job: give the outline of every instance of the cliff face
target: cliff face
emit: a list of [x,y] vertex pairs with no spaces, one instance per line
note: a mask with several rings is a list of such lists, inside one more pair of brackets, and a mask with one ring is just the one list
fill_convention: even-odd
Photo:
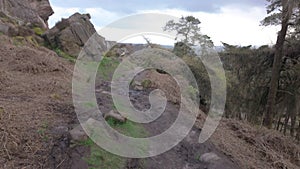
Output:
[[38,27],[46,29],[48,28],[48,24],[47,22],[50,16],[54,13],[52,9],[48,0],[0,0],[0,11],[4,13],[7,17],[12,18],[18,21],[20,23],[18,24],[31,25],[38,26]]
[[[89,14],[82,14],[76,13],[66,19],[63,19],[59,22],[51,29],[48,28],[48,20],[50,16],[54,13],[48,0],[0,0],[0,33],[13,37],[21,36],[22,37],[32,37],[42,45],[46,42],[51,49],[59,50],[73,57],[77,57],[82,48],[91,36],[96,33],[94,26],[90,21],[91,17]],[[101,45],[102,49],[107,49],[115,43],[106,41],[104,37],[98,36],[97,41]]]
[[[91,17],[89,14],[83,14],[75,13],[67,19],[63,19],[59,22],[51,29],[45,32],[43,36],[46,42],[54,49],[59,49],[66,53],[66,54],[70,55],[74,57],[77,57],[83,47],[90,37],[96,33],[96,31],[93,25],[90,21]],[[103,49],[107,49],[114,43],[105,41],[105,38],[99,35],[97,38],[98,45],[101,45],[102,50]]]
[[63,19],[59,22],[51,29],[47,31],[44,35],[44,37],[47,43],[53,48],[58,48],[65,52],[66,53],[73,56],[77,56],[80,51],[82,46],[84,46],[84,44],[96,31],[93,25],[90,21],[90,15],[88,14],[83,14],[75,13],[67,19]]

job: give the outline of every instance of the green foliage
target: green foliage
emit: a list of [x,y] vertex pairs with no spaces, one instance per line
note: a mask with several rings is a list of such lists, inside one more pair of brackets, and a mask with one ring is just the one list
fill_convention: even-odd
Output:
[[199,94],[197,89],[192,86],[188,86],[187,91],[189,95],[192,99],[195,99]]
[[35,38],[32,36],[26,36],[25,38],[27,42],[28,42],[33,45],[33,46],[38,47],[39,45]]
[[121,133],[128,136],[136,138],[145,137],[147,136],[147,133],[145,129],[139,124],[133,122],[129,120],[128,120],[124,123],[120,123],[113,120],[114,119],[109,119],[107,122],[109,125]]
[[[100,147],[95,144],[91,139],[88,139],[84,141],[79,143],[81,145],[86,146],[90,148],[91,152],[90,156],[83,159],[88,163],[88,164],[90,168],[101,169],[103,168],[108,169],[115,169],[124,168],[126,164],[127,159],[113,154],[106,151]],[[146,137],[148,134],[144,128],[139,124],[128,120],[124,123],[121,123],[111,118],[110,117],[107,121],[108,124],[118,132],[131,137],[138,138]],[[100,131],[95,131],[92,133],[96,134],[102,131],[103,130],[98,130]],[[141,146],[147,146],[146,142]],[[102,141],[106,141],[104,137]],[[115,106],[114,109],[116,109]]]
[[298,0],[289,0],[288,2],[285,0],[284,1],[280,0],[267,0],[269,3],[266,9],[267,11],[268,16],[267,16],[261,21],[261,25],[265,26],[274,25],[280,25],[282,22],[283,18],[290,15],[289,24],[290,29],[289,30],[289,36],[298,36],[300,32],[300,26],[299,28],[300,22],[300,1]]
[[78,142],[78,145],[87,146],[92,146],[94,143],[92,139],[89,138],[83,141]]
[[48,122],[44,122],[38,130],[37,132],[41,138],[45,141],[48,141],[48,137],[46,133],[46,132],[48,128]]
[[13,44],[16,46],[23,46],[25,43],[25,38],[21,36],[17,36],[13,37]]
[[9,23],[14,25],[17,26],[18,24],[17,20],[11,17],[7,16],[4,12],[0,11],[0,20],[5,23]]
[[[90,138],[86,140],[79,143],[79,145],[81,145],[86,146],[90,148],[91,152],[90,156],[83,159],[88,163],[88,164],[90,168],[101,169],[103,168],[108,169],[116,169],[123,168],[126,164],[126,159],[108,152],[95,144]],[[147,134],[144,128],[139,124],[128,121],[124,123],[119,123],[113,120],[114,119],[109,119],[107,122],[109,125],[119,132],[125,134],[125,135],[138,138],[147,136]]]
[[88,163],[88,164],[90,168],[99,169],[105,168],[106,169],[118,169],[124,167],[126,163],[126,159],[108,152],[97,145],[90,139],[90,138],[78,144],[89,147],[91,152],[90,156],[83,159]]
[[54,93],[50,95],[51,98],[57,100],[61,100],[62,97],[60,97],[62,96],[56,93]]
[[117,51],[116,52],[117,47],[113,47],[113,48],[109,50],[109,51],[105,53],[105,57],[119,57],[119,55]]
[[16,46],[22,46],[28,44],[30,44],[36,47],[40,46],[39,45],[35,38],[32,36],[25,36],[27,37],[20,36],[16,36],[14,37],[13,38],[13,44]]
[[143,88],[147,88],[151,87],[152,82],[148,79],[145,80],[141,82],[143,83],[141,83],[143,87]]
[[281,19],[282,15],[281,13],[273,13],[275,14],[271,14],[265,18],[263,18],[265,19],[261,21],[261,25],[265,26],[274,25],[279,25],[281,23]]
[[85,108],[96,108],[98,106],[92,102],[87,102],[85,103],[84,104]]
[[76,58],[72,56],[67,54],[60,49],[58,48],[54,49],[54,50],[57,54],[59,56],[68,60],[73,63],[77,62],[76,61]]
[[196,160],[200,160],[201,154],[196,154],[195,157]]
[[174,47],[173,52],[175,55],[180,57],[187,56],[193,57],[196,56],[196,55],[192,48],[186,44],[182,42],[177,42]]
[[200,26],[198,26],[202,23],[196,18],[192,16],[189,16],[185,17],[181,17],[178,22],[177,22],[173,20],[168,21],[163,29],[165,31],[175,31],[177,32],[177,36],[175,40],[182,42],[188,45],[199,45],[203,48],[209,48],[213,47],[213,43],[209,36],[201,34],[200,31]]
[[98,68],[98,72],[99,76],[105,80],[109,80],[111,79],[113,74],[115,70],[119,64],[119,62],[116,58],[112,57],[103,57],[103,59],[102,59]]
[[38,27],[34,27],[33,30],[37,36],[38,35],[41,36],[44,32],[44,30]]
[[[205,67],[201,61],[198,57],[193,57],[184,55],[182,59],[188,65],[194,76],[197,82],[199,90],[199,94],[200,94],[202,99],[204,99],[208,104],[210,101],[210,90],[211,92],[210,80],[207,72]],[[190,86],[188,90],[187,91],[193,95],[194,91],[192,88],[194,86]]]

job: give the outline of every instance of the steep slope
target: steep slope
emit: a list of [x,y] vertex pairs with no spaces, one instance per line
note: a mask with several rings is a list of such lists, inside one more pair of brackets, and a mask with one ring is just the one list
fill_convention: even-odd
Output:
[[16,46],[11,38],[1,35],[0,38],[0,140],[0,168],[6,169],[19,168],[50,168],[50,156],[52,147],[56,144],[57,140],[67,134],[70,121],[77,117],[72,113],[71,90],[71,86],[72,64],[57,56],[54,52],[42,47],[35,47],[28,45],[22,45]]

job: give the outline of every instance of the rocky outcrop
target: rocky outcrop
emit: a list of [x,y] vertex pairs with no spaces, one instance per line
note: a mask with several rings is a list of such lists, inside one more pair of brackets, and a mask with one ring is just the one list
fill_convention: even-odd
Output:
[[[83,14],[75,13],[67,19],[63,19],[59,22],[51,29],[46,32],[43,36],[47,43],[54,49],[59,49],[66,53],[67,54],[72,56],[77,57],[82,48],[89,38],[96,33],[96,31],[93,25],[90,21],[91,18],[89,14]],[[97,41],[100,41],[100,45],[104,47],[105,49],[109,46],[111,46],[111,42],[107,42],[103,37],[99,36],[97,37]]]
[[[172,102],[176,104],[180,103],[180,98],[181,100],[180,93],[180,89],[177,83],[169,74],[161,73],[154,69],[149,69],[143,71],[136,75],[131,85],[136,90],[144,90],[148,88],[154,88],[162,90],[166,95],[168,101]],[[165,80],[160,80],[163,79]]]
[[50,16],[54,13],[52,9],[48,0],[0,0],[0,11],[4,13],[8,17],[12,19],[17,20],[17,24],[19,25],[34,26],[46,29],[48,28],[48,23],[47,23],[49,16]]

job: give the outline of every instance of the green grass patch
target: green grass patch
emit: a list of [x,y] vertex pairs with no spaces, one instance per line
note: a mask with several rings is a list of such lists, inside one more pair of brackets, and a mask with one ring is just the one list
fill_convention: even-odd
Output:
[[110,117],[107,121],[108,124],[113,128],[119,132],[123,134],[131,137],[138,138],[147,137],[148,133],[146,131],[140,124],[136,123],[133,122],[128,120],[124,123],[121,123],[111,118]]
[[39,44],[33,36],[26,36],[25,38],[27,42],[28,42],[34,46],[36,47],[41,46]]
[[25,43],[25,38],[21,36],[17,36],[13,37],[13,44],[16,46],[23,46]]
[[[104,56],[101,61],[99,64],[99,62],[89,61],[81,61],[83,65],[81,65],[81,67],[82,69],[92,73],[97,69],[97,76],[98,76],[103,80],[110,81],[112,78],[117,67],[119,66],[120,62],[117,58],[112,57],[108,57]],[[58,53],[62,52],[59,50],[58,50],[54,50]],[[62,55],[61,53],[60,55]]]
[[141,83],[144,89],[145,88],[150,88],[152,83],[149,79],[145,79],[147,80],[142,81],[142,83]]
[[84,159],[88,164],[90,168],[91,169],[119,169],[124,167],[126,163],[126,159],[108,152],[97,145],[90,139],[90,138],[85,141],[78,144],[90,147],[90,149],[91,153],[89,157],[84,158]]
[[18,24],[17,20],[14,19],[8,16],[3,12],[0,11],[0,20],[5,23],[10,23],[16,26],[18,25]]
[[198,97],[199,93],[197,89],[198,88],[196,88],[192,86],[188,86],[187,89],[187,93],[190,97],[190,98],[194,100]]
[[[88,163],[90,169],[118,169],[123,168],[126,164],[127,159],[113,154],[103,149],[97,145],[89,138],[85,141],[80,143],[79,144],[90,148],[91,152],[90,156],[83,159]],[[109,125],[118,132],[128,136],[136,138],[140,138],[147,137],[148,134],[142,125],[133,122],[128,120],[124,123],[121,123],[113,119],[109,118],[107,121],[108,125]],[[99,65],[97,69],[98,76],[102,79],[106,80],[110,80],[119,64],[120,63],[117,58],[109,57],[103,57],[103,58]],[[84,70],[89,71],[95,70],[95,66],[99,64],[96,62],[83,62],[82,64]],[[84,105],[88,107],[95,106],[88,102]],[[147,143],[143,143],[142,147],[145,147],[145,151],[147,148]],[[106,138],[100,138],[104,141],[110,141]],[[102,130],[100,129],[99,131],[95,131],[95,134]]]
[[38,135],[39,133],[40,139],[41,137],[44,141],[48,141],[49,137],[47,136],[46,132],[48,129],[48,122],[43,122],[43,123],[37,131]]
[[96,108],[97,106],[95,103],[91,102],[87,102],[85,103],[84,104],[85,108]]
[[72,56],[67,54],[60,49],[58,48],[54,49],[54,50],[57,54],[58,55],[61,57],[66,59],[73,63],[77,62],[76,61],[76,58]]
[[114,72],[118,66],[119,65],[119,61],[115,58],[111,57],[103,57],[103,58],[100,63],[98,68],[98,72],[99,76],[105,80],[110,80],[112,77],[114,73]]
[[[79,145],[81,145],[89,147],[91,152],[90,156],[83,159],[88,163],[90,169],[118,169],[123,168],[126,164],[127,159],[108,152],[97,145],[89,138],[89,139],[79,143]],[[143,127],[139,124],[129,121],[128,121],[124,123],[120,123],[110,118],[107,122],[110,126],[119,132],[132,137],[146,137],[147,133]]]
[[16,36],[14,37],[13,38],[13,44],[16,46],[24,46],[26,44],[30,44],[36,47],[40,46],[39,45],[35,38],[32,36],[25,36],[27,37],[20,36]]

